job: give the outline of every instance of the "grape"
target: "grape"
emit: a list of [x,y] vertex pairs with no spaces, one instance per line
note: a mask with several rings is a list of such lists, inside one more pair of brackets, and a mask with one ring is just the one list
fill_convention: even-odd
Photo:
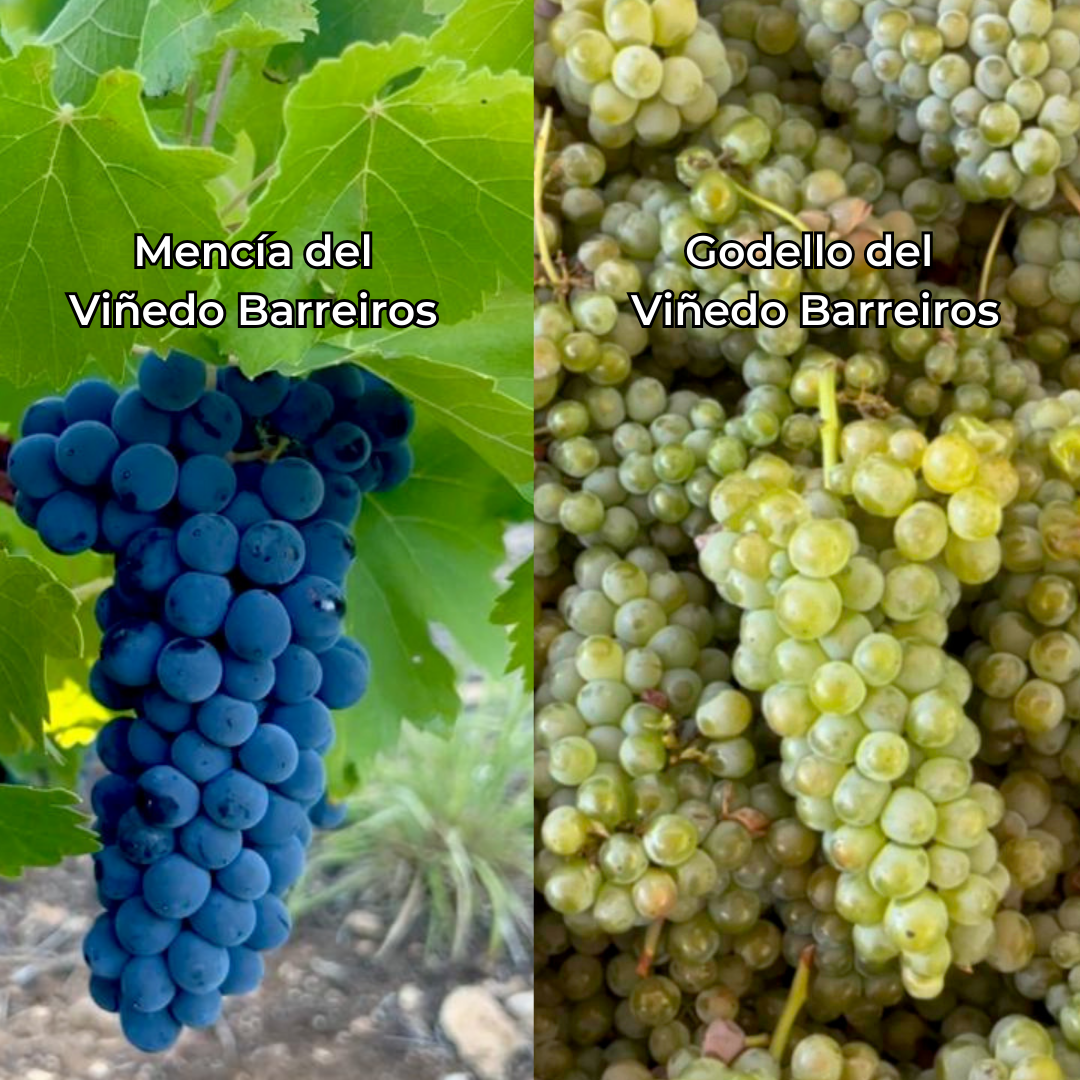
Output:
[[293,626],[287,606],[273,594],[263,590],[252,590],[238,596],[230,607],[224,623],[224,633],[230,647],[237,656],[248,661],[274,660],[286,649],[293,632]]
[[173,433],[173,421],[171,416],[150,404],[137,388],[131,388],[122,392],[116,400],[109,418],[109,423],[116,438],[125,446],[141,443],[148,443],[169,446]]
[[289,380],[277,372],[267,372],[252,379],[247,378],[237,367],[228,366],[218,369],[218,388],[235,400],[245,414],[257,418],[266,416],[274,411],[283,401],[290,388]]
[[[298,834],[303,828],[307,818],[301,803],[280,793],[280,786],[278,791],[269,792],[267,810],[259,822],[246,830],[246,837],[253,843],[264,845],[282,843],[292,835]],[[319,787],[312,796],[311,802],[320,793],[325,784],[325,777],[320,775]],[[295,772],[288,782],[293,783],[298,777]]]
[[233,591],[228,579],[220,575],[192,572],[180,574],[170,585],[165,598],[164,613],[169,624],[179,633],[192,637],[211,637],[222,627],[232,599]]
[[114,681],[124,686],[147,686],[152,682],[158,658],[166,643],[166,633],[157,622],[144,619],[124,619],[110,627],[103,638],[101,648],[101,667],[105,674]]
[[271,892],[254,902],[255,914],[254,927],[246,943],[248,948],[264,951],[268,951],[278,948],[287,940],[291,927],[291,921],[287,909],[281,900]]
[[165,1051],[175,1044],[180,1034],[181,1028],[179,1023],[168,1010],[163,1010],[156,1012],[141,1012],[123,1003],[120,1008],[120,1017],[122,1029],[129,1042],[137,1048],[147,1053],[155,1053]]
[[260,954],[252,947],[240,946],[227,949],[229,960],[229,968],[227,976],[220,986],[220,992],[225,995],[249,993],[258,987],[263,977],[264,963]]
[[240,410],[232,398],[218,391],[209,391],[201,396],[197,402],[181,416],[178,428],[178,442],[185,451],[192,454],[208,454],[223,456],[235,447],[241,436],[242,420]]
[[258,823],[265,813],[268,805],[268,794],[265,786],[243,772],[231,768],[208,782],[203,790],[202,804],[207,816],[215,823],[226,829],[246,829]]
[[281,601],[298,638],[324,646],[312,651],[320,652],[334,645],[340,635],[341,620],[345,617],[346,604],[340,588],[331,581],[313,574],[306,574],[285,588],[281,594]]
[[220,685],[222,676],[222,662],[217,650],[204,639],[186,637],[175,639],[167,644],[159,656],[156,671],[161,688],[168,694],[179,701],[193,703],[205,701],[213,695]]
[[196,403],[202,395],[206,384],[206,369],[202,362],[187,354],[172,350],[164,360],[153,353],[148,353],[141,362],[138,375],[139,389],[144,398],[157,409],[171,413],[182,412]]
[[181,851],[195,864],[207,870],[219,870],[230,864],[240,852],[243,842],[242,834],[237,830],[218,825],[207,817],[200,814],[178,832]]
[[195,730],[185,730],[176,738],[171,747],[170,756],[173,765],[196,783],[204,783],[219,775],[232,765],[232,755],[227,749],[209,740]]
[[309,381],[302,381],[293,384],[283,402],[269,415],[274,427],[284,435],[299,442],[307,442],[320,432],[334,413],[334,398],[325,388]]
[[282,844],[265,847],[257,847],[252,849],[260,855],[268,869],[270,878],[268,890],[279,896],[283,895],[303,874],[305,863],[305,848],[299,837],[291,837]]
[[368,463],[372,453],[372,441],[362,427],[349,422],[339,422],[334,424],[314,442],[312,450],[314,458],[318,465],[333,472],[354,472]]
[[157,827],[145,821],[137,809],[131,808],[122,815],[117,826],[117,840],[120,851],[130,862],[140,865],[149,865],[172,852],[175,842],[172,830]]
[[126,1006],[143,1013],[151,1013],[164,1009],[172,1000],[176,992],[176,986],[161,955],[133,957],[126,965],[121,976],[121,994]]
[[[116,847],[110,846],[103,849],[95,855],[95,876],[99,897],[104,901],[121,901],[138,894],[144,887],[143,880],[144,876],[140,868],[129,862]],[[154,866],[164,865],[171,856],[167,856]]]
[[[244,532],[238,554],[238,567],[253,584],[265,586],[278,586],[286,584],[298,575],[305,564],[306,540],[296,528],[284,521],[269,521],[253,525]],[[333,527],[333,522],[316,522],[311,528],[320,526]]]
[[251,776],[265,784],[280,784],[293,774],[297,766],[299,752],[295,740],[288,731],[274,723],[265,723],[258,726],[251,736],[238,750],[239,762]]
[[101,914],[96,920],[83,942],[83,952],[85,960],[93,974],[102,978],[119,979],[125,966],[131,958],[131,954],[120,942],[114,932],[112,917],[107,914]]
[[283,729],[290,735],[301,750],[316,749],[325,745],[333,736],[333,727],[330,712],[322,702],[316,699],[308,699],[297,704],[276,706],[268,716],[268,721]]
[[297,704],[315,695],[320,689],[323,676],[323,669],[319,657],[301,646],[291,644],[274,660],[275,672],[274,696],[280,701],[287,704]]
[[58,439],[51,434],[39,433],[22,438],[11,450],[8,462],[8,473],[13,484],[23,493],[35,499],[45,500],[63,491],[66,481],[57,466],[57,455]]
[[[225,949],[215,945],[196,932],[183,930],[168,947],[167,956],[168,970],[176,986],[190,993],[203,994],[219,988],[228,974],[229,960]],[[192,926],[207,908],[205,903],[192,920]],[[211,900],[216,895],[212,891]]]
[[207,901],[191,919],[191,925],[201,937],[219,947],[233,948],[250,940],[256,923],[256,905],[252,901],[238,899],[219,889],[214,888]]
[[179,991],[171,1002],[169,1010],[174,1019],[182,1025],[194,1028],[207,1028],[213,1026],[219,1018],[222,1008],[222,996],[219,988],[209,992],[194,994],[183,990]]
[[[320,519],[304,526],[301,530],[303,541],[301,548],[304,554],[302,569],[307,574],[320,576],[339,585],[343,584],[356,554],[356,547],[352,535],[336,522]],[[284,580],[273,584],[285,584]],[[297,575],[292,574],[286,581]]]
[[223,668],[222,689],[228,694],[243,701],[260,702],[269,696],[274,687],[275,679],[275,670],[272,661],[244,661],[227,652],[223,657]]
[[208,872],[181,854],[173,853],[160,860],[148,869],[141,879],[143,898],[147,906],[154,914],[171,919],[183,919],[189,917],[202,906],[210,892],[211,880]]
[[[325,767],[320,754],[313,750],[305,749],[298,751],[296,767],[284,778],[276,783],[277,791],[293,800],[305,804],[312,804],[323,794],[326,784]],[[269,840],[257,842],[280,843],[285,841],[279,836],[271,836]],[[303,822],[299,822],[296,827],[300,828]]]
[[199,790],[196,784],[172,766],[162,765],[151,768],[142,774],[136,784],[135,802],[141,817],[150,825],[178,828],[194,818],[199,808]]
[[245,848],[235,860],[215,875],[215,883],[218,888],[236,899],[249,901],[257,899],[269,890],[271,883],[271,872],[262,856],[250,848]]
[[162,917],[151,911],[142,898],[134,897],[125,901],[116,911],[114,921],[116,937],[122,947],[134,956],[153,956],[164,952],[180,932],[182,923],[175,919]]
[[68,391],[64,399],[64,421],[66,425],[71,425],[84,421],[93,421],[108,424],[114,407],[118,399],[118,393],[105,379],[89,378],[74,384]]
[[105,424],[92,420],[85,420],[69,425],[57,441],[55,448],[56,466],[66,479],[79,486],[91,487],[99,483],[108,472],[119,451],[119,443],[111,428]]
[[223,694],[216,694],[200,705],[196,712],[196,726],[207,739],[224,747],[237,747],[246,742],[256,730],[259,719],[255,705]]
[[43,542],[53,550],[61,554],[72,555],[88,550],[97,542],[99,530],[99,516],[96,506],[90,499],[71,491],[62,491],[47,499],[37,515],[35,526]]
[[20,432],[24,442],[28,436],[39,434],[60,435],[67,423],[64,413],[64,401],[61,397],[52,396],[38,400],[28,407],[22,417]]
[[237,480],[235,471],[228,461],[211,454],[201,454],[187,458],[179,468],[176,499],[179,505],[192,514],[220,514],[231,502],[237,492]]
[[128,747],[132,757],[139,766],[145,768],[165,764],[168,760],[170,750],[169,741],[153,726],[141,718],[136,718],[128,727]]
[[227,574],[235,568],[239,546],[239,536],[236,526],[228,518],[217,514],[199,513],[186,520],[176,533],[176,550],[184,563],[193,570],[211,574]]
[[322,676],[318,690],[319,698],[331,709],[341,709],[350,707],[360,701],[367,689],[370,667],[368,656],[361,646],[344,637],[339,643],[317,657],[322,670]]
[[124,549],[123,559],[118,567],[117,582],[121,589],[129,595],[163,593],[182,570],[177,552],[176,537],[171,529],[155,526],[137,534]]
[[312,517],[321,505],[325,489],[322,477],[318,470],[309,463],[298,458],[285,458],[272,464],[264,471],[260,487],[260,492],[268,508],[280,517],[288,521],[299,521]]
[[233,524],[239,534],[251,526],[260,522],[270,520],[273,516],[260,496],[253,492],[240,490],[222,513]]
[[145,443],[132,446],[121,452],[112,463],[111,474],[112,489],[121,508],[134,512],[147,513],[160,510],[168,504],[177,491],[179,471],[176,459],[166,447]]

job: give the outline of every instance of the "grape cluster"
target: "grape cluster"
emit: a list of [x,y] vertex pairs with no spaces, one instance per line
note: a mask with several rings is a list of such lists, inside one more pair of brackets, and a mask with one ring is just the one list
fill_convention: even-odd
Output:
[[799,0],[807,47],[824,77],[823,96],[830,108],[851,115],[853,128],[862,140],[881,143],[894,136],[917,145],[927,167],[950,167],[959,193],[969,202],[1011,198],[1030,210],[1046,206],[1056,193],[1055,173],[1076,168],[1080,127],[1080,105],[1073,99],[1074,83],[1080,64],[1080,21],[1074,8],[1044,0],[1014,0],[976,5],[941,2],[915,6],[891,2],[865,6],[850,0]]
[[250,992],[263,977],[262,953],[284,944],[291,926],[283,896],[303,871],[312,826],[333,826],[341,812],[327,801],[323,757],[335,738],[331,710],[354,705],[366,690],[370,665],[363,647],[343,634],[345,580],[356,553],[352,530],[364,493],[388,490],[406,480],[412,460],[407,441],[413,418],[410,404],[386,383],[352,366],[330,368],[299,380],[272,373],[250,380],[233,367],[215,369],[184,353],[142,358],[137,385],[120,393],[100,379],[79,383],[63,398],[45,398],[28,409],[8,464],[19,514],[53,550],[69,555],[89,549],[116,555],[116,579],[99,597],[94,611],[104,636],[91,676],[91,690],[104,707],[127,714],[111,720],[98,735],[97,752],[107,770],[90,796],[104,848],[94,857],[98,896],[105,909],[84,940],[93,998],[104,1009],[118,1013],[126,1037],[144,1052],[166,1050],[185,1026],[204,1027],[216,1021],[225,995]]

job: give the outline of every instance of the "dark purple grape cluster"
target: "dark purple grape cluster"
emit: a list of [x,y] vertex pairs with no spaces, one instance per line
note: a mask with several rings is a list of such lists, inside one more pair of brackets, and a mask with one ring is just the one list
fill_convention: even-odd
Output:
[[89,549],[117,555],[115,580],[97,600],[95,614],[105,636],[90,678],[95,698],[121,715],[102,728],[96,749],[108,772],[93,786],[92,802],[104,849],[94,857],[98,894],[105,909],[84,941],[94,1000],[119,1016],[127,1039],[147,1053],[169,1048],[184,1028],[214,1023],[225,995],[251,992],[263,976],[262,952],[281,946],[291,928],[283,896],[302,873],[312,828],[338,825],[342,811],[327,800],[324,756],[335,738],[331,712],[359,701],[369,681],[369,660],[362,646],[344,635],[345,580],[356,553],[352,528],[365,493],[387,491],[407,479],[413,462],[407,439],[414,419],[410,403],[387,383],[354,366],[331,367],[297,379],[270,372],[251,381],[233,367],[215,369],[182,352],[163,359],[151,353],[141,361],[137,386],[121,392],[98,378],[79,383],[63,398],[46,398],[28,408],[8,463],[19,515],[53,550],[71,555]]

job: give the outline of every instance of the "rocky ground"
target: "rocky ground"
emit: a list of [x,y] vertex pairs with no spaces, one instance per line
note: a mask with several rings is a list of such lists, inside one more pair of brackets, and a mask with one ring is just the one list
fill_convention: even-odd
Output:
[[223,1021],[210,1032],[187,1032],[178,1047],[165,1055],[151,1058],[132,1049],[120,1036],[116,1018],[100,1011],[88,998],[79,942],[95,913],[89,866],[85,859],[0,885],[0,1080],[298,1080],[317,1075],[320,1080],[528,1080],[532,1075],[532,990],[530,973],[483,963],[455,971],[425,965],[419,944],[382,964],[372,960],[385,916],[371,911],[327,912],[302,920],[291,941],[272,958],[260,993],[230,1001]]

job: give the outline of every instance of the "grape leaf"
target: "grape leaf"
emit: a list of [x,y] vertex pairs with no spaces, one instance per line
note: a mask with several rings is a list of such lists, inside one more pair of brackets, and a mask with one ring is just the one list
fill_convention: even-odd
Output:
[[[326,285],[345,295],[365,290],[374,298],[437,299],[441,321],[453,322],[469,316],[502,278],[521,288],[531,287],[529,82],[517,74],[466,73],[458,62],[431,59],[424,41],[406,35],[389,45],[354,44],[341,59],[324,61],[298,83],[286,102],[286,135],[276,175],[252,209],[244,236],[275,229],[277,239],[292,242],[298,265],[292,270],[223,270],[218,277],[220,296],[250,291],[273,297],[296,297],[315,273],[304,266],[301,252],[306,243],[331,230],[337,239],[356,238],[363,227],[373,232],[373,267],[367,270],[318,272]],[[225,324],[217,335],[251,373],[297,362],[316,337],[314,329],[284,335],[276,328],[251,329]]]
[[0,754],[43,746],[43,726],[49,715],[45,670],[46,656],[69,658],[81,655],[82,637],[76,615],[75,596],[43,566],[28,558],[0,553],[0,702]]
[[467,368],[494,378],[496,390],[532,409],[533,401],[531,324],[533,308],[532,294],[518,290],[501,290],[493,296],[485,298],[483,308],[469,319],[428,329],[408,328],[397,330],[391,328],[353,331],[332,339],[332,343],[355,352],[359,363],[374,354],[390,359],[405,356],[421,356],[439,363]]
[[54,88],[58,100],[78,104],[86,102],[93,92],[98,76],[115,68],[134,66],[147,9],[146,0],[71,0],[61,11],[41,36],[40,44],[56,47],[57,55]]
[[456,717],[459,707],[455,670],[432,638],[431,623],[442,624],[471,659],[493,672],[503,671],[507,656],[506,635],[488,620],[500,588],[494,575],[505,559],[503,540],[504,521],[520,513],[521,503],[515,491],[459,440],[421,416],[412,441],[418,465],[409,482],[398,490],[366,498],[356,531],[358,550],[363,553],[351,570],[348,586],[350,631],[371,654],[372,682],[364,702],[339,716],[338,739],[329,764],[338,784],[346,783],[350,763],[367,760],[379,749],[391,744],[403,718],[419,723]]
[[196,68],[198,58],[219,44],[231,48],[257,48],[288,41],[301,41],[305,33],[317,30],[317,20],[312,0],[151,0],[147,7],[140,49],[136,66],[145,77],[145,93],[157,97],[184,86]]
[[66,857],[89,854],[101,848],[98,839],[88,827],[88,820],[76,808],[80,800],[74,793],[61,789],[39,789],[0,783],[0,821],[4,822],[0,834],[0,877],[16,878],[28,867],[55,866]]
[[465,0],[448,18],[443,26],[432,38],[432,48],[441,55],[464,60],[471,69],[487,68],[497,72],[515,69],[531,77],[533,70],[533,5],[531,0]]
[[308,36],[301,44],[281,46],[271,56],[271,66],[293,77],[311,68],[320,58],[337,56],[355,42],[380,43],[390,41],[404,33],[422,37],[427,36],[440,26],[440,17],[425,10],[422,0],[395,0],[389,4],[384,0],[318,0],[318,34]]
[[522,671],[527,685],[531,688],[534,683],[534,657],[532,635],[534,616],[534,586],[533,582],[534,562],[531,557],[519,565],[511,574],[506,590],[498,597],[492,617],[494,624],[508,628],[511,645],[511,655],[507,672]]
[[[171,301],[201,284],[195,270],[133,269],[134,233],[141,230],[155,244],[165,232],[197,238],[217,236],[221,229],[205,182],[225,169],[228,160],[208,150],[162,148],[154,139],[139,100],[139,78],[130,72],[112,72],[102,77],[92,99],[81,109],[58,105],[50,87],[53,51],[30,45],[15,58],[0,62],[0,162],[4,171],[4,228],[0,234],[0,338],[5,344],[2,376],[17,384],[45,378],[62,387],[92,355],[108,375],[121,372],[137,333],[129,328],[79,327],[64,293],[75,292],[84,304],[97,289],[138,289],[141,296]],[[153,331],[139,334],[154,343]]]
[[348,356],[396,386],[421,408],[479,454],[485,461],[514,484],[526,483],[532,477],[534,465],[531,408],[498,391],[493,380],[468,368],[437,362],[425,357],[402,355],[387,357],[379,353],[355,357],[320,344],[308,354],[309,370],[343,360]]

